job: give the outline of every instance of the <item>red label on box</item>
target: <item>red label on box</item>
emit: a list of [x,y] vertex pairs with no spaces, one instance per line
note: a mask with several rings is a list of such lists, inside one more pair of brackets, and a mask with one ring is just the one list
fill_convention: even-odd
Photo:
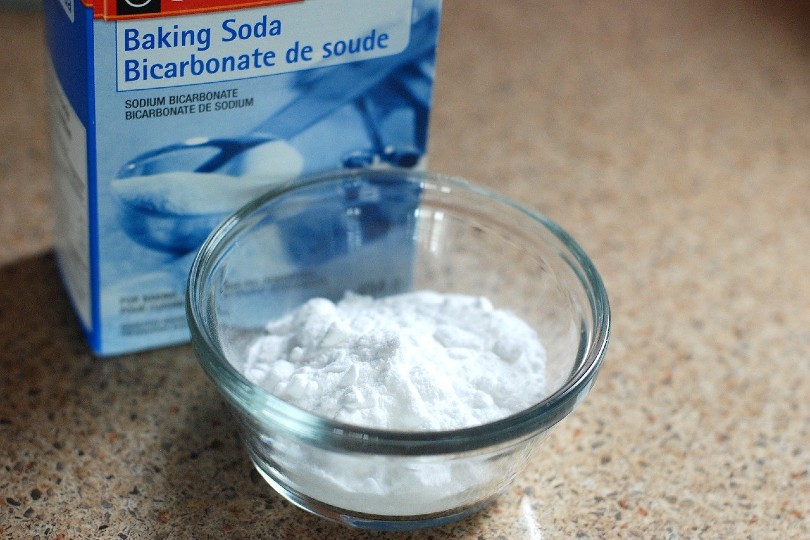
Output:
[[94,8],[94,18],[108,20],[132,19],[201,13],[256,7],[297,2],[304,0],[82,0],[85,4]]

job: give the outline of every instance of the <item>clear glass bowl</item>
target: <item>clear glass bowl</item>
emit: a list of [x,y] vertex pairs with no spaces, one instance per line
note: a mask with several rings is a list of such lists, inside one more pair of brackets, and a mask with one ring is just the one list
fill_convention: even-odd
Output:
[[[604,286],[592,263],[571,237],[547,219],[504,198],[460,180],[431,174],[394,170],[365,170],[334,173],[275,189],[236,212],[211,233],[192,264],[187,291],[187,312],[194,346],[202,367],[234,410],[247,451],[260,474],[284,497],[310,512],[354,526],[390,530],[434,526],[469,515],[497,496],[520,472],[547,431],[575,409],[593,384],[606,350],[609,331],[609,306]],[[537,331],[547,351],[547,392],[535,405],[501,420],[474,427],[448,431],[412,432],[372,429],[345,424],[302,410],[268,393],[240,374],[249,344],[263,333],[265,324],[316,296],[337,300],[347,291],[378,296],[419,289],[486,296],[497,307],[507,309],[520,316]],[[517,380],[515,392],[530,391]]]

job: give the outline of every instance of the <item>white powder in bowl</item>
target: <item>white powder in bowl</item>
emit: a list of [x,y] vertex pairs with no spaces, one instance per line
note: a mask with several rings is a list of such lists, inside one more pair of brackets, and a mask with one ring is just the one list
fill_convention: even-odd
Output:
[[336,304],[324,298],[312,299],[288,315],[267,324],[266,333],[252,344],[243,370],[246,377],[269,392],[308,411],[354,425],[395,430],[422,431],[447,430],[483,424],[511,415],[539,401],[544,396],[546,353],[535,332],[522,319],[507,311],[494,308],[487,298],[421,291],[376,299],[349,293]]
[[[524,321],[507,311],[495,309],[486,298],[422,291],[378,299],[350,294],[336,304],[326,299],[313,299],[288,315],[267,324],[266,333],[253,343],[243,370],[247,378],[277,396],[313,413],[360,426],[399,430],[445,430],[477,425],[502,418],[533,405],[545,396],[545,371],[546,353],[535,332]],[[513,446],[454,456],[374,456],[322,449],[279,436],[266,448],[272,454],[258,459],[272,463],[281,483],[299,494],[348,511],[384,516],[413,516],[434,514],[479,505],[483,494],[495,494],[505,487],[529,457],[530,440],[516,441]]]

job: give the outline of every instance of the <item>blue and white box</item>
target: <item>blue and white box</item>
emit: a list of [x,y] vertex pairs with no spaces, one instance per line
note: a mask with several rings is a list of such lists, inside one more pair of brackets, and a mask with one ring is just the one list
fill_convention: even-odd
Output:
[[57,215],[56,252],[62,277],[95,354],[113,355],[187,341],[184,294],[189,265],[204,238],[225,216],[274,185],[314,173],[341,168],[374,167],[424,168],[441,0],[46,0],[44,5],[49,63],[48,80],[55,204]]

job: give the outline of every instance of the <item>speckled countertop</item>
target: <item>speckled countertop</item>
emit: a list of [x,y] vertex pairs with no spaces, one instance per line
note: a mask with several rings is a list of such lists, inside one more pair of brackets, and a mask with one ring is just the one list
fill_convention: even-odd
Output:
[[359,532],[312,517],[286,503],[253,473],[222,403],[185,346],[100,361],[90,357],[56,274],[52,253],[40,16],[35,13],[0,13],[0,537],[52,539],[87,538],[391,538],[438,539],[601,538],[810,538],[810,10],[788,2],[546,2],[446,0],[433,121],[431,169],[468,177],[538,209],[566,227],[589,252],[607,283],[614,314],[613,338],[601,376],[585,403],[553,432],[540,455],[502,498],[474,517],[442,529],[388,535]]

